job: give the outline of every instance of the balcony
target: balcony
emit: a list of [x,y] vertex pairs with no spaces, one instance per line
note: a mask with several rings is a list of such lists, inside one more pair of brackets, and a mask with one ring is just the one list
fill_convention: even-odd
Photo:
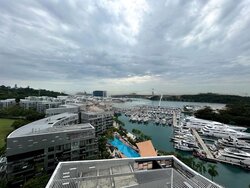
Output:
[[159,187],[180,188],[184,187],[201,188],[221,188],[221,186],[209,180],[190,168],[173,156],[163,156],[159,157],[134,158],[126,159],[116,159],[104,160],[63,162],[59,163],[46,187],[46,188],[75,187],[88,187],[90,184],[94,187]]

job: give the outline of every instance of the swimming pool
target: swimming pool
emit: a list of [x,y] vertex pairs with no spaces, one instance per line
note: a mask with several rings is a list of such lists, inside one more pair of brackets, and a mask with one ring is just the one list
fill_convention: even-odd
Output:
[[114,138],[114,140],[108,142],[115,147],[127,157],[131,158],[134,157],[140,157],[140,155],[133,149],[123,143],[123,142],[116,138]]

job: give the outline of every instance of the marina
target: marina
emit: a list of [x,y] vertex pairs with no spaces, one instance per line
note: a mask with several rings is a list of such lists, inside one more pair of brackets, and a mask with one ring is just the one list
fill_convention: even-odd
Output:
[[[218,163],[217,162],[227,163],[228,164],[237,166],[250,171],[250,162],[249,143],[244,140],[240,140],[237,138],[249,138],[250,134],[246,132],[243,132],[247,129],[245,127],[241,127],[231,126],[223,124],[216,122],[203,120],[196,118],[192,117],[188,117],[181,121],[180,126],[175,126],[173,127],[179,131],[174,130],[174,143],[178,137],[180,140],[177,145],[175,144],[173,148],[184,151],[192,151],[194,156],[206,161]],[[204,134],[203,130],[209,127],[212,127],[214,131],[210,134]],[[195,142],[193,139],[193,145],[189,146],[190,136],[188,137],[186,136],[191,134],[195,137]],[[210,144],[206,143],[203,141],[208,141],[212,143]],[[211,137],[207,137],[205,136],[213,136]],[[242,151],[246,149],[248,151]],[[202,135],[203,137],[199,136]]]
[[173,125],[173,116],[175,116],[175,121],[179,121],[180,120],[181,110],[180,108],[175,108],[163,107],[157,106],[159,107],[145,106],[139,106],[129,109],[124,109],[120,112],[122,112],[126,115],[124,116],[128,116],[130,121],[134,123],[136,122],[138,123],[142,123],[146,124],[150,122],[152,122],[156,124],[165,125],[169,125],[169,126]]
[[[129,133],[134,128],[138,129],[145,134],[150,136],[152,138],[152,142],[157,150],[163,150],[168,152],[173,151],[180,153],[186,156],[191,156],[192,152],[177,150],[174,148],[174,144],[170,141],[175,135],[175,131],[176,129],[172,126],[158,125],[152,122],[147,123],[149,124],[137,123],[133,123],[129,121],[129,117],[123,114],[118,119],[125,123],[124,129],[125,127]],[[217,163],[216,165],[218,169],[219,176],[215,178],[215,181],[226,187],[233,188],[240,184],[242,187],[246,187],[250,184],[249,179],[249,172],[243,168],[236,167],[237,164],[232,163],[228,164],[224,163],[221,159],[217,159]],[[207,145],[207,150],[213,154],[214,151],[211,151],[210,147],[217,138],[204,137],[204,135],[200,135],[197,131],[202,141]],[[167,102],[163,101],[161,105],[167,106],[169,104],[173,105],[173,102]],[[176,106],[180,107],[180,102],[176,102]],[[232,181],[232,177],[234,177],[238,180]],[[152,103],[157,107],[157,102]],[[210,177],[206,172],[205,176]],[[126,102],[125,105],[129,105]],[[139,104],[138,100],[136,103]],[[197,158],[196,160],[201,160]],[[208,164],[211,162],[207,162]],[[129,103],[132,105],[134,104]],[[202,148],[202,147],[198,144]]]

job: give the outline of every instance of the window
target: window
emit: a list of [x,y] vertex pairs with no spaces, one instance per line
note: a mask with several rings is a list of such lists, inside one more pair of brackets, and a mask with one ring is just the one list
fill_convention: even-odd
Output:
[[61,147],[63,146],[59,145],[57,146],[56,147],[56,151],[59,151],[63,148]]
[[52,155],[48,155],[48,159],[53,159],[54,157],[53,153]]
[[50,152],[54,151],[54,147],[49,147],[48,150],[48,152]]
[[64,146],[64,150],[70,150],[71,146],[70,144],[65,144]]

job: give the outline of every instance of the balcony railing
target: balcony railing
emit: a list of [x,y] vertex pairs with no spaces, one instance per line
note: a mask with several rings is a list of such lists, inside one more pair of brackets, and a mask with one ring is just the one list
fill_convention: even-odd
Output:
[[119,159],[100,160],[82,161],[78,161],[60,162],[47,185],[46,188],[59,188],[64,187],[64,188],[77,186],[84,187],[86,183],[97,186],[117,187],[167,187],[171,188],[178,187],[209,188],[220,188],[221,186],[213,182],[190,168],[173,156],[161,156],[159,157],[145,157],[141,158]]

